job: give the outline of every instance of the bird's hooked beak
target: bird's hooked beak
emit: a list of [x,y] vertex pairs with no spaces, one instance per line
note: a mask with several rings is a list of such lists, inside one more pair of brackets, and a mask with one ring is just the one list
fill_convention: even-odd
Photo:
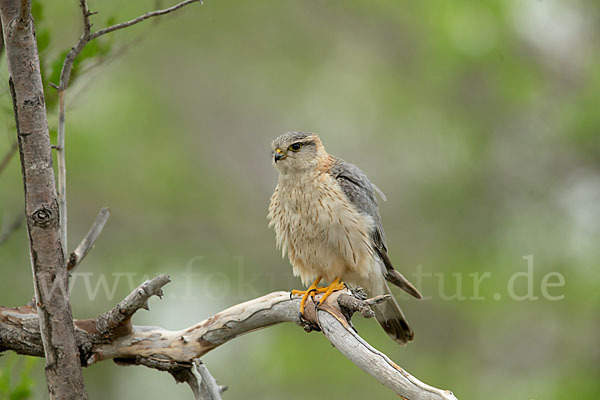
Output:
[[277,148],[274,153],[274,159],[275,163],[276,163],[281,160],[286,158],[288,156],[279,148]]

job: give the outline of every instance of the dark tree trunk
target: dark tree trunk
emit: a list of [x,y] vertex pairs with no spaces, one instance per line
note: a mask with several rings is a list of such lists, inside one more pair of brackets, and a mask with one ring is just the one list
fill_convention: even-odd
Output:
[[30,17],[30,3],[26,0],[0,0],[0,15],[3,28],[4,44],[8,62],[9,81],[15,116],[25,195],[25,207],[35,294],[46,361],[46,375],[50,399],[87,399],[83,382],[79,352],[76,345],[67,284],[67,272],[62,246],[59,225],[59,214],[43,89],[33,21]]

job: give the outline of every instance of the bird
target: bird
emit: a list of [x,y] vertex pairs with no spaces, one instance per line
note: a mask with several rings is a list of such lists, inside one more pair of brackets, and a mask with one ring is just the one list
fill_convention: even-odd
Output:
[[[360,287],[371,297],[391,294],[388,282],[397,286],[418,299],[423,298],[416,287],[394,268],[388,254],[385,236],[375,196],[376,191],[385,200],[383,193],[371,182],[363,171],[354,165],[327,153],[320,138],[316,133],[304,132],[287,132],[274,139],[271,144],[273,166],[279,173],[277,185],[271,197],[268,212],[269,227],[274,228],[277,246],[282,252],[282,258],[287,254],[295,276],[299,276],[302,282],[309,289],[292,291],[292,295],[302,295],[299,315],[303,316],[308,297],[323,292],[319,305],[334,291],[343,289],[346,285]],[[414,333],[394,297],[373,306],[376,319],[390,337],[402,346],[414,339]],[[323,280],[331,284],[324,287],[317,286]]]

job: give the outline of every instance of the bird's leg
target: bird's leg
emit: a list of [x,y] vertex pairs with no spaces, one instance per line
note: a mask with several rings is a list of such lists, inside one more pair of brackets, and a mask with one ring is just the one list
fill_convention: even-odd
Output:
[[326,290],[324,294],[321,298],[318,305],[319,305],[323,304],[326,299],[335,291],[341,290],[345,288],[345,284],[341,281],[341,277],[337,277],[330,285],[322,289],[326,289]]
[[292,290],[291,295],[302,295],[300,306],[300,314],[303,318],[306,301],[310,295],[314,300],[314,294],[323,292],[328,288],[318,288],[317,286],[322,278],[320,275],[315,280],[309,287],[306,291],[296,290]]

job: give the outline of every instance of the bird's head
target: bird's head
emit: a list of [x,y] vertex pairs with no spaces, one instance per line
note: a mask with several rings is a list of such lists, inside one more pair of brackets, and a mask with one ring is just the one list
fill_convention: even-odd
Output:
[[273,164],[278,171],[282,174],[307,172],[316,169],[321,161],[327,154],[321,141],[317,134],[313,133],[295,132],[288,132],[274,139],[271,145],[272,149],[272,156]]

